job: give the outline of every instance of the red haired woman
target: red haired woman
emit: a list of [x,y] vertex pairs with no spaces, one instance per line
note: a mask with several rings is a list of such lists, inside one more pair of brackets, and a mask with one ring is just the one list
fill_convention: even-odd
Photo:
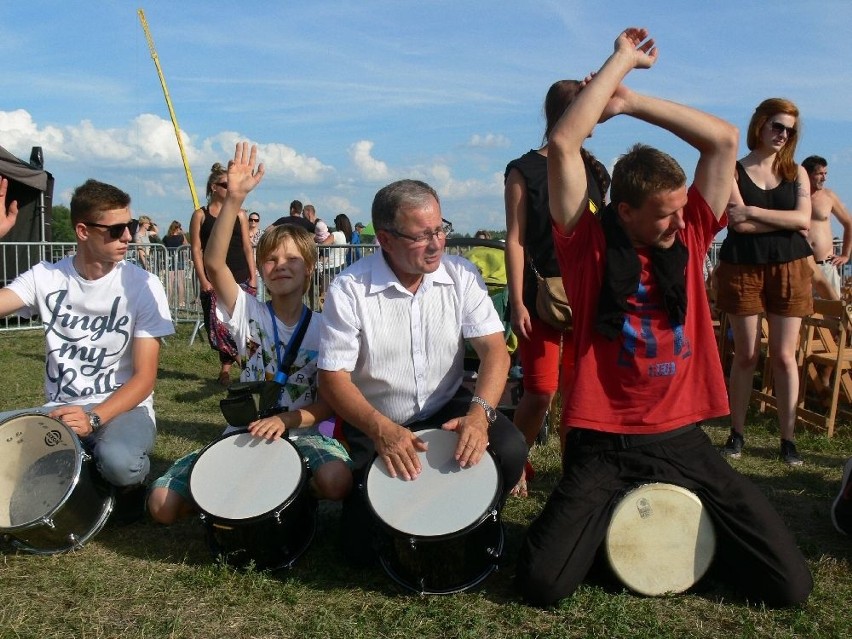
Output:
[[780,97],[762,101],[752,116],[746,136],[750,153],[736,163],[736,182],[728,211],[728,233],[719,255],[717,307],[728,314],[733,332],[735,353],[731,369],[729,397],[733,429],[723,450],[727,456],[739,457],[744,444],[743,433],[754,373],[760,350],[760,314],[765,314],[769,327],[769,354],[773,372],[781,441],[781,459],[789,465],[801,465],[802,461],[793,442],[798,390],[798,370],[796,360],[796,345],[802,318],[813,312],[810,257],[812,253],[805,234],[809,227],[811,213],[809,181],[806,172],[794,160],[800,125],[798,108],[791,102]]

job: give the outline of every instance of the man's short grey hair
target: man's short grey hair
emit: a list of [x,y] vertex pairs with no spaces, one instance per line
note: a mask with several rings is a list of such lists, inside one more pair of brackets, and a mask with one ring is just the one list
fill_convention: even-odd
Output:
[[395,229],[395,223],[398,212],[412,208],[419,208],[426,205],[432,197],[439,205],[440,201],[435,190],[423,181],[407,179],[394,182],[384,187],[378,191],[374,198],[371,213],[372,221],[376,231],[383,229]]

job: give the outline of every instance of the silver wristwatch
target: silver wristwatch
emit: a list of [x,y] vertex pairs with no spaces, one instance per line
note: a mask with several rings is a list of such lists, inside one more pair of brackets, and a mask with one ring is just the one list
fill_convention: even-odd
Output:
[[101,425],[101,420],[98,414],[93,411],[85,411],[88,418],[90,427],[91,427],[93,433],[100,429]]
[[492,425],[496,421],[497,415],[495,408],[490,405],[487,401],[482,398],[478,396],[473,396],[470,403],[475,403],[481,406],[484,410],[487,422]]

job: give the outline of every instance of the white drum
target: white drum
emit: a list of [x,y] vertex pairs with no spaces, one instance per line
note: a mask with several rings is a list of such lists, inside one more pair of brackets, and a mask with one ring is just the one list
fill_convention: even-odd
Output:
[[277,569],[291,566],[308,547],[313,538],[316,525],[316,500],[307,492],[308,474],[307,467],[294,445],[288,439],[268,440],[254,436],[244,431],[236,431],[212,443],[202,450],[190,470],[189,489],[206,527],[208,544],[214,556],[222,558],[226,563],[240,567],[253,563],[259,569]]
[[707,571],[714,557],[716,538],[712,522],[698,497],[686,488],[666,483],[649,483],[633,489],[624,495],[613,511],[605,542],[606,551],[610,566],[622,583],[635,592],[651,596],[682,592],[694,585]]
[[419,454],[422,472],[413,482],[391,477],[384,462],[377,457],[368,470],[365,482],[366,499],[381,529],[380,560],[385,570],[399,585],[419,593],[440,594],[464,591],[478,585],[496,568],[502,552],[504,538],[498,508],[502,485],[499,470],[490,451],[473,467],[461,468],[454,457],[458,436],[455,432],[436,429],[418,431],[417,436],[428,443],[428,450]]
[[84,451],[76,434],[62,422],[42,414],[28,413],[13,416],[0,424],[0,532],[12,540],[15,547],[37,554],[52,554],[78,549],[103,528],[112,510],[114,501],[112,488],[97,477],[90,456]]

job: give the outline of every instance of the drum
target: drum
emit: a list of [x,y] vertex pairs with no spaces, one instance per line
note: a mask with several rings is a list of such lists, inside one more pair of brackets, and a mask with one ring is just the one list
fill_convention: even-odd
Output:
[[428,444],[428,450],[419,454],[423,472],[413,482],[391,477],[384,462],[377,457],[368,470],[364,484],[368,506],[379,523],[380,539],[379,556],[383,568],[392,579],[405,588],[423,594],[445,594],[465,591],[478,585],[497,567],[503,548],[504,538],[498,508],[501,485],[499,470],[490,451],[473,467],[461,468],[454,458],[458,435],[451,431],[428,429],[416,434]]
[[114,501],[112,488],[99,479],[90,456],[84,451],[77,435],[62,422],[42,414],[17,414],[0,424],[0,532],[10,539],[13,545],[28,552],[39,554],[52,554],[78,549],[102,529],[112,510]]
[[716,540],[712,522],[698,497],[686,488],[666,483],[649,483],[633,489],[623,496],[614,509],[605,540],[606,553],[612,570],[625,586],[638,593],[652,596],[681,592],[691,587],[705,574],[713,558]]
[[274,570],[291,566],[308,547],[313,538],[316,526],[316,502],[307,489],[309,477],[306,464],[293,444],[287,439],[269,440],[255,437],[243,430],[229,434],[204,448],[192,466],[189,478],[190,493],[201,514],[211,552],[228,564],[242,568],[253,564],[256,568]]

